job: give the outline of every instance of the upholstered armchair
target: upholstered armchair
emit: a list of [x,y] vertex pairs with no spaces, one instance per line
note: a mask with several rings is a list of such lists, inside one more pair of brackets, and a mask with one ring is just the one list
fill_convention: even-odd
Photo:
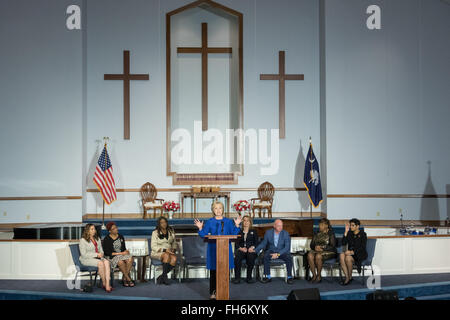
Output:
[[[255,216],[255,210],[257,210],[260,218],[263,210],[267,210],[269,219],[272,217],[272,210],[273,198],[275,190],[274,186],[270,182],[266,182],[262,183],[258,188],[258,198],[254,198],[250,199],[252,206],[252,213],[253,219]],[[264,217],[264,212],[263,215]]]
[[164,211],[163,206],[164,200],[162,199],[158,199],[157,196],[157,192],[156,188],[152,183],[148,182],[147,181],[141,188],[140,192],[142,200],[143,214],[143,219],[145,219],[147,214],[147,210],[149,210],[153,209],[153,218],[156,218],[156,211],[159,210],[161,211],[161,215],[163,215]]

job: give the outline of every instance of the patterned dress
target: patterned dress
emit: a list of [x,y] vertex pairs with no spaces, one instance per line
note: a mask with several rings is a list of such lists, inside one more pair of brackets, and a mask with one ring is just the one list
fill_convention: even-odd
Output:
[[[109,259],[110,262],[113,268],[116,268],[119,261],[125,260],[129,260],[131,257],[132,256],[127,254],[125,255],[116,255]],[[113,240],[113,252],[118,253],[122,252],[121,247],[122,249],[122,241],[121,237],[119,237],[115,240]]]
[[[315,234],[311,242],[311,252],[315,254],[318,253],[322,254],[323,260],[327,260],[336,256],[336,241],[334,233],[331,230],[327,232],[319,232]],[[314,250],[316,246],[318,246],[322,247],[323,251],[316,251]]]

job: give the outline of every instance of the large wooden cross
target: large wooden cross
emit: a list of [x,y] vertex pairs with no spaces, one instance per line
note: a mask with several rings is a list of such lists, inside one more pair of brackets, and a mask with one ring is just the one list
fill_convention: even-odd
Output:
[[126,49],[123,53],[123,74],[104,74],[104,80],[123,80],[123,93],[124,115],[124,139],[129,141],[130,137],[130,80],[149,80],[149,74],[130,74],[130,52]]
[[177,53],[200,53],[202,60],[202,130],[205,131],[208,129],[208,54],[227,53],[232,53],[232,47],[208,47],[207,34],[207,23],[202,23],[202,47],[177,47]]
[[304,74],[285,74],[285,51],[279,51],[279,74],[260,74],[260,80],[279,80],[279,138],[284,140],[285,136],[285,80],[304,80]]

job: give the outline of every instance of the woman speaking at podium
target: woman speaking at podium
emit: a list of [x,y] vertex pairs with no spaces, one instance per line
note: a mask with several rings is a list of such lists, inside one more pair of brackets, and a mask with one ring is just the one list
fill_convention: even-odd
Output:
[[[198,235],[203,238],[207,235],[238,235],[240,232],[240,224],[242,219],[239,215],[234,221],[223,216],[224,210],[224,206],[222,202],[215,200],[211,206],[211,210],[215,217],[209,219],[204,223],[195,218],[194,222],[199,230]],[[207,251],[207,267],[210,271],[210,299],[215,299],[216,283],[216,242],[208,242]],[[229,268],[234,269],[233,251],[232,253],[231,242],[229,245]]]

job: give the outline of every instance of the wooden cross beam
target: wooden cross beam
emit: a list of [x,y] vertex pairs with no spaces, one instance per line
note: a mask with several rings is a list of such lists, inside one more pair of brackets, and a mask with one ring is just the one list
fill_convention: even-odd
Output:
[[285,51],[279,51],[279,74],[260,74],[260,80],[279,80],[279,135],[280,139],[285,139],[285,80],[304,80],[304,74],[285,74]]
[[123,74],[104,74],[104,80],[123,80],[123,93],[124,115],[124,139],[129,141],[130,137],[130,80],[149,80],[149,74],[130,74],[130,52],[126,49],[123,53]]
[[200,53],[202,60],[202,130],[205,131],[208,129],[208,54],[227,53],[232,53],[232,47],[208,47],[207,34],[207,23],[202,23],[202,47],[177,47],[177,53]]

